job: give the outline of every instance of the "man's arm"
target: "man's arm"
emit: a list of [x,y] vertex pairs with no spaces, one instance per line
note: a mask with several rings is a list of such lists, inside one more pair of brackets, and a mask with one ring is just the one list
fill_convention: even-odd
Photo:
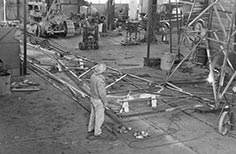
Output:
[[101,99],[105,107],[106,106],[107,106],[106,89],[106,87],[104,82],[100,81],[99,81],[97,85],[98,87],[97,86],[98,90],[99,98]]

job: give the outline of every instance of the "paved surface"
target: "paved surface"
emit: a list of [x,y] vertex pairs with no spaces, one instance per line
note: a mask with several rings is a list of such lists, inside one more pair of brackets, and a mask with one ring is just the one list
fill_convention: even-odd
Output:
[[[49,83],[30,71],[30,75],[16,78],[12,78],[12,81],[20,81],[27,79],[39,83],[41,90],[36,92],[13,92],[9,95],[0,97],[0,154],[27,154],[38,153],[49,154],[53,153],[62,154],[122,154],[200,154],[231,154],[236,153],[235,140],[232,133],[230,136],[223,136],[217,133],[217,120],[219,113],[199,113],[192,109],[183,111],[177,110],[170,112],[165,112],[144,116],[120,119],[125,125],[133,129],[127,133],[116,133],[116,140],[97,140],[91,141],[86,139],[87,131],[88,111],[87,111]],[[109,65],[127,72],[139,75],[148,75],[149,79],[161,82],[165,76],[166,73],[157,68],[151,68],[143,67],[143,57],[146,57],[146,44],[142,44],[137,46],[120,46],[119,42],[123,37],[107,37],[101,38],[100,50],[91,50],[81,51],[76,47],[80,38],[76,37],[65,40],[60,38],[57,42],[71,49],[73,53],[85,56],[97,62],[104,62]],[[181,85],[182,88],[197,93],[197,92],[205,96],[212,97],[211,87],[205,84]],[[195,79],[203,76],[207,73],[195,67],[193,73],[177,73],[172,80],[191,79]],[[151,45],[151,57],[158,57],[165,51],[169,52],[168,45],[160,43]],[[147,131],[151,136],[144,139],[137,139],[132,135],[138,131]],[[180,100],[176,98],[172,98],[168,101],[179,101],[183,103],[187,103],[195,100]],[[108,117],[105,124],[113,126],[111,120]],[[110,132],[104,131],[108,134]]]

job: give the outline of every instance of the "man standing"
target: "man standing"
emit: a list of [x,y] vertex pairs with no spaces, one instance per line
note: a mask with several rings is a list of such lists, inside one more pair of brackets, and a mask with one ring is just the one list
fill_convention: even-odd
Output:
[[89,133],[93,133],[93,135],[88,137],[89,139],[93,139],[97,138],[102,137],[102,130],[101,128],[104,122],[105,114],[105,108],[107,104],[106,93],[106,88],[105,79],[103,75],[102,74],[106,69],[106,65],[104,64],[98,64],[95,68],[93,73],[90,78],[90,91],[91,95],[90,99],[91,103],[91,109],[89,123],[88,127],[88,131]]

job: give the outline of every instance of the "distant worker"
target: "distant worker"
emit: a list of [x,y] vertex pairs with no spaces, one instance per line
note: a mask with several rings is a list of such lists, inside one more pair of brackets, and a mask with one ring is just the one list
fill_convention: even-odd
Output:
[[104,122],[105,114],[105,108],[107,104],[106,91],[105,77],[101,74],[104,73],[106,70],[106,65],[104,64],[98,64],[95,68],[93,73],[90,78],[90,85],[91,99],[90,97],[91,105],[91,109],[89,123],[88,128],[88,132],[89,134],[93,133],[93,135],[88,136],[88,139],[96,139],[102,137],[104,137],[104,134],[102,132],[102,126]]

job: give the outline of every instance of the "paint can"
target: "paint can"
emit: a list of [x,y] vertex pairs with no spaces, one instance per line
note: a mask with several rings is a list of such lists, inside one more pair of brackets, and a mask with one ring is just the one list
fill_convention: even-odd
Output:
[[176,55],[175,53],[170,53],[166,52],[162,55],[161,59],[161,63],[160,68],[165,71],[169,71],[174,63]]

